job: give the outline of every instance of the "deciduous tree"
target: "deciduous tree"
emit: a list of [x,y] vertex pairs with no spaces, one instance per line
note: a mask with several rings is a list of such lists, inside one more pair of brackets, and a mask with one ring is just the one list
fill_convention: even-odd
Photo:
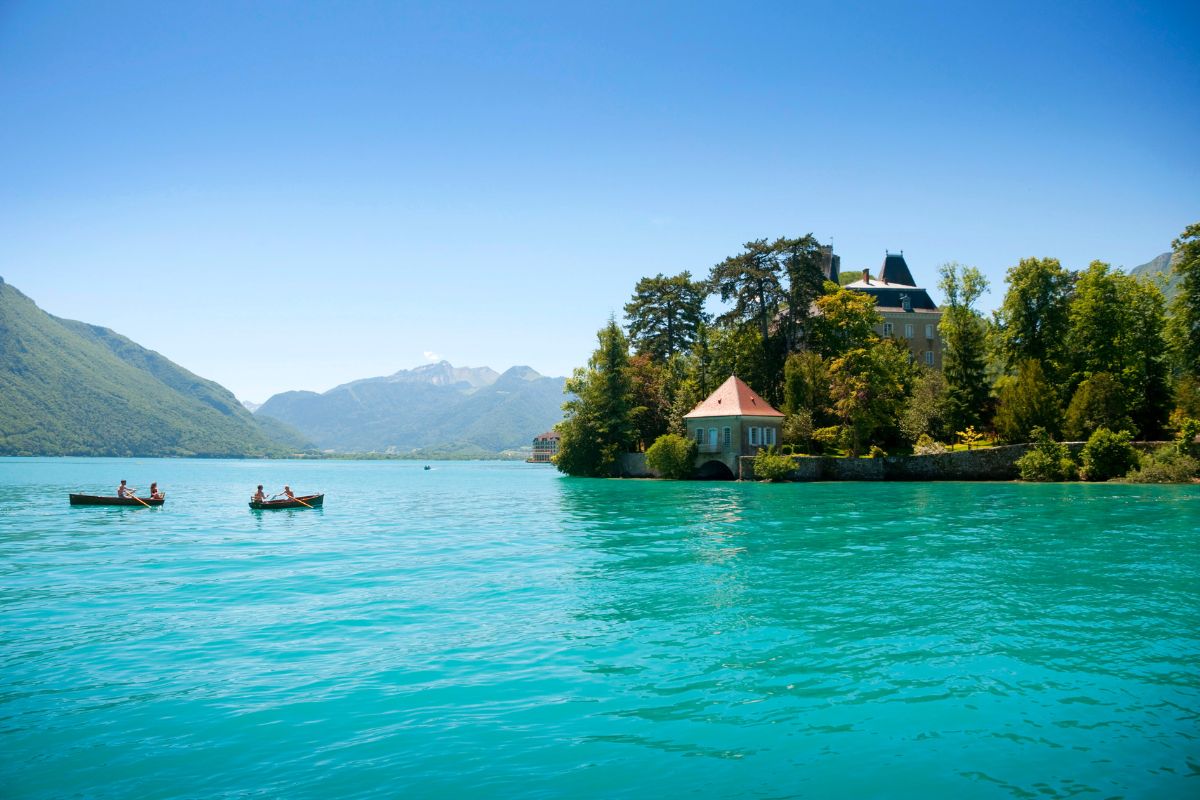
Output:
[[1015,371],[1020,362],[1031,359],[1038,361],[1045,373],[1056,380],[1066,362],[1066,350],[1069,327],[1069,312],[1074,276],[1054,258],[1026,258],[1008,270],[1006,277],[1008,287],[998,315],[1000,345],[1008,368]]
[[944,344],[943,359],[943,370],[947,385],[946,415],[949,425],[956,430],[979,424],[988,417],[989,393],[985,367],[986,323],[974,308],[975,301],[988,289],[988,281],[976,267],[964,267],[952,262],[941,266],[939,287],[946,299],[939,328]]

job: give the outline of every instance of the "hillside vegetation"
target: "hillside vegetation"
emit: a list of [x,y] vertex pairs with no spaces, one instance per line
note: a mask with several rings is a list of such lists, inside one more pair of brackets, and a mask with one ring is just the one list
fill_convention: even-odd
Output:
[[228,390],[185,369],[109,329],[55,317],[38,308],[32,300],[0,279],[0,455],[197,456],[281,456],[309,446],[297,432],[275,422],[265,427],[249,413]]

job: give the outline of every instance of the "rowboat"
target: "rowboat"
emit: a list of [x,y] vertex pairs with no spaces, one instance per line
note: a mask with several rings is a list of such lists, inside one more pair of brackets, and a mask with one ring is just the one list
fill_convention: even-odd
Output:
[[69,494],[70,505],[98,505],[143,507],[148,506],[162,506],[165,500],[165,494],[157,498],[142,498],[107,496],[97,496],[81,494]]
[[251,509],[260,510],[268,510],[313,507],[322,507],[324,494],[314,494],[316,495],[298,496],[294,499],[287,499],[260,501],[251,500],[249,504]]

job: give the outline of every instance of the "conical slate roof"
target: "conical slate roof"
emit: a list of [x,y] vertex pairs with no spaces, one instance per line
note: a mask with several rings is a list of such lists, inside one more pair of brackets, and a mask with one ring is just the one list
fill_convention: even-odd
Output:
[[785,416],[772,407],[744,382],[735,376],[732,376],[683,418],[738,416],[781,417]]
[[888,284],[897,284],[916,287],[916,284],[902,253],[896,254],[887,253],[879,275],[879,280]]

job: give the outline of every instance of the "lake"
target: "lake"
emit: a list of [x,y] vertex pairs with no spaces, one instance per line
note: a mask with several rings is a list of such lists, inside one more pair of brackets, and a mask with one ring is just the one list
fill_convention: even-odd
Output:
[[[415,462],[0,459],[0,794],[7,798],[262,797],[734,797],[1180,797],[1200,795],[1200,486],[964,484],[742,484],[566,479],[549,467],[498,462]],[[163,508],[69,507],[68,491],[111,494],[122,477],[138,488],[157,480],[168,496]],[[257,484],[328,493],[322,510],[253,512],[246,502]]]

